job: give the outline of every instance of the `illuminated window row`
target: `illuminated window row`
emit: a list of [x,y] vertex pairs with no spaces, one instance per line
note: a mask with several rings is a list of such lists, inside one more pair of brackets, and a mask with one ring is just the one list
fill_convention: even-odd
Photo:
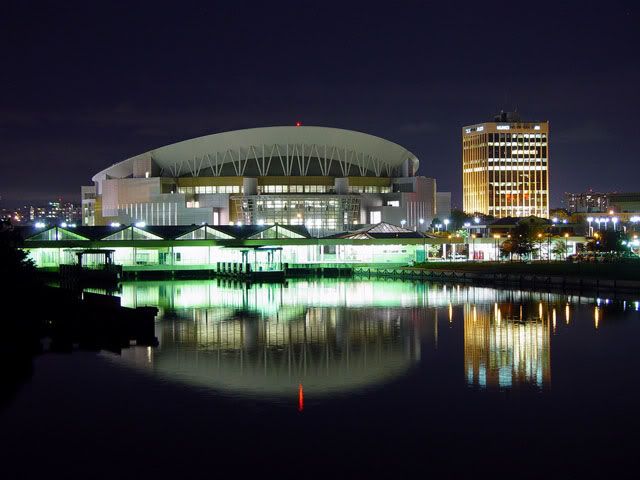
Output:
[[488,167],[488,171],[508,171],[512,170],[521,171],[546,171],[548,167],[544,166],[537,166],[492,166]]
[[241,193],[243,187],[236,185],[234,186],[207,186],[185,187],[178,187],[178,193],[194,195],[192,194],[210,194],[223,193],[227,194],[236,193]]
[[261,193],[328,193],[334,191],[334,187],[325,185],[263,185],[258,187],[258,192]]
[[492,158],[487,159],[489,163],[500,162],[505,163],[505,162],[528,163],[532,162],[546,164],[547,158],[532,157],[534,158]]

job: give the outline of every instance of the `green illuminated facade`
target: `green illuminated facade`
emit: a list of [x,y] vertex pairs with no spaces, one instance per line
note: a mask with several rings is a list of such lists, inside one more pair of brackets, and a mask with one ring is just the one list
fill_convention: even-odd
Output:
[[[306,265],[385,264],[408,264],[414,261],[422,261],[429,245],[453,242],[450,240],[427,238],[418,233],[387,224],[378,225],[340,236],[313,238],[305,227],[273,225],[267,226],[182,226],[162,227],[140,226],[97,227],[25,229],[21,232],[24,239],[23,248],[39,268],[55,270],[62,264],[75,264],[78,251],[95,250],[111,250],[114,264],[122,266],[124,271],[165,270],[215,270],[219,262],[251,264],[253,270],[270,269],[274,264],[294,266]],[[90,268],[104,264],[104,255],[88,253],[83,256],[83,266]]]

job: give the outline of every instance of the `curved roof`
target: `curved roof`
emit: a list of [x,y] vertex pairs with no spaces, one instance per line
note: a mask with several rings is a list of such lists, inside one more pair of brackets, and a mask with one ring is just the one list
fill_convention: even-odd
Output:
[[[305,158],[327,158],[339,164],[354,166],[353,173],[369,170],[379,175],[401,167],[405,160],[409,160],[416,172],[419,163],[417,157],[402,146],[376,136],[354,131],[328,127],[306,126],[275,126],[231,131],[199,137],[158,148],[121,161],[94,175],[93,182],[109,178],[126,178],[133,174],[135,161],[151,158],[159,169],[169,176],[198,176],[198,172],[210,169],[220,175],[222,164],[237,163],[239,169],[235,171],[237,175],[242,175],[240,168],[250,162],[256,164],[259,172],[267,172],[266,162],[256,162],[260,158],[271,158],[274,164],[282,164],[282,158],[291,157],[291,174],[301,174]],[[328,170],[325,162],[323,174],[327,174]],[[345,170],[348,176],[350,170],[348,166]]]

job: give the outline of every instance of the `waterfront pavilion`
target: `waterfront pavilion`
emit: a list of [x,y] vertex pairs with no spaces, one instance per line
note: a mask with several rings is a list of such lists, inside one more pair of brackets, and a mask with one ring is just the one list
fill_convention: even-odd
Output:
[[[323,238],[312,237],[305,226],[279,225],[212,226],[208,225],[174,226],[147,226],[79,227],[19,228],[24,241],[23,247],[38,268],[57,270],[61,264],[73,264],[78,250],[105,249],[113,251],[113,263],[123,266],[124,271],[141,271],[216,270],[219,263],[251,264],[252,270],[271,269],[274,263],[285,264],[292,268],[314,265],[318,266],[381,265],[406,265],[423,259],[428,246],[449,243],[462,243],[463,239],[428,238],[419,232],[384,223],[357,230]],[[103,263],[103,256],[88,254],[83,257],[83,264],[88,267]]]

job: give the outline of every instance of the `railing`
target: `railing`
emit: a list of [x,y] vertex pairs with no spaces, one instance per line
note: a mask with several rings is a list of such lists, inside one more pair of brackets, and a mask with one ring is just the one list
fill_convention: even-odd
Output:
[[548,275],[526,274],[517,274],[486,272],[466,272],[447,270],[435,270],[404,268],[355,267],[353,271],[354,276],[384,277],[445,282],[489,284],[499,285],[522,286],[533,288],[559,288],[563,290],[572,289],[582,290],[640,292],[640,281],[624,280],[604,280],[597,278],[588,278]]

